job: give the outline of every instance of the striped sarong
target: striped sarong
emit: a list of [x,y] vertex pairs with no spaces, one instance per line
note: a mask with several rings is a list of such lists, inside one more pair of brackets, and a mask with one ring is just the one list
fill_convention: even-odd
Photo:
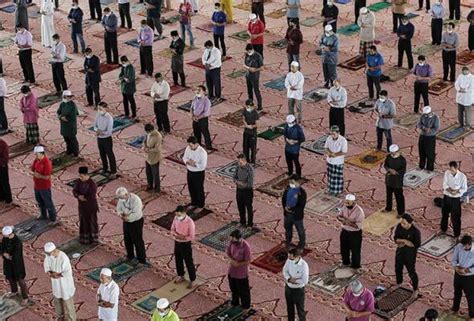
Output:
[[367,58],[368,51],[369,47],[373,45],[374,43],[373,41],[367,42],[360,41],[359,54],[359,55],[365,57],[363,58]]
[[339,165],[335,165],[328,163],[327,164],[328,187],[328,191],[330,194],[337,195],[341,194],[343,192],[344,184],[344,179],[343,174],[344,164]]
[[37,123],[27,123],[26,125],[25,123],[26,133],[26,141],[30,143],[34,144],[38,143],[39,139],[39,128]]

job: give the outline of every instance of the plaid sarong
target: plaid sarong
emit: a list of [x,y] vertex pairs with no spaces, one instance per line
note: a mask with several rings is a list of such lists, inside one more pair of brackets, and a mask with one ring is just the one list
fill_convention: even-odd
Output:
[[30,124],[25,124],[26,132],[26,138],[27,142],[34,144],[38,143],[39,139],[39,128],[37,123],[28,123]]
[[342,193],[344,186],[344,178],[343,174],[344,164],[339,165],[335,165],[328,163],[327,163],[328,185],[328,190],[330,194],[334,194],[337,195],[341,193]]
[[373,41],[367,42],[360,41],[359,54],[365,58],[367,57],[369,47],[373,45],[374,43]]

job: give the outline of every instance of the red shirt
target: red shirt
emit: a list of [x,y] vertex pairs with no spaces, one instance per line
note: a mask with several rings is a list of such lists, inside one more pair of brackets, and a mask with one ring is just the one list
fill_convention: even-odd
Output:
[[[50,176],[52,172],[52,164],[50,160],[45,156],[41,160],[35,159],[33,163],[31,168],[33,171],[45,176]],[[34,189],[37,190],[45,190],[50,189],[52,185],[51,182],[51,178],[46,179],[38,178],[34,178],[36,177],[33,178],[34,182]]]
[[[250,22],[248,24],[248,28],[247,30],[253,35],[259,34],[263,34],[265,30],[265,26],[262,21],[258,20],[254,23]],[[264,39],[263,35],[258,37],[257,38],[251,39],[251,44],[256,45],[263,45],[264,41]]]
[[4,140],[0,139],[0,167],[4,167],[8,165],[9,155],[9,149],[8,145]]

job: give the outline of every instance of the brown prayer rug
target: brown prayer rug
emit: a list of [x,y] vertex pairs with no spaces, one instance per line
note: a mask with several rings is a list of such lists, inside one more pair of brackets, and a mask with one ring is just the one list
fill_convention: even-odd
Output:
[[181,165],[185,165],[182,159],[183,155],[184,157],[185,148],[180,150],[179,150],[165,157],[168,160],[172,161]]
[[[100,66],[100,71],[101,75],[102,75],[109,72],[114,70],[120,68],[120,66],[118,63],[117,65],[113,64],[101,63]],[[80,70],[81,73],[85,74],[85,70]]]
[[246,41],[250,40],[250,36],[248,35],[247,30],[243,30],[239,32],[237,32],[235,33],[230,35],[229,37],[237,40],[243,41],[247,42]]
[[288,42],[286,39],[279,39],[281,40],[273,41],[271,44],[267,45],[271,48],[282,50],[287,48]]
[[235,70],[231,73],[226,75],[230,78],[232,79],[236,79],[245,76],[247,72],[245,69],[238,69],[240,70]]
[[[196,59],[187,63],[188,64],[192,66],[197,67],[203,69],[205,69],[204,65],[202,64],[202,60],[203,59],[200,58]],[[231,57],[229,56],[225,56],[223,60],[222,58],[222,63],[231,59]]]
[[387,319],[390,319],[405,309],[417,299],[417,297],[413,296],[413,291],[409,289],[402,287],[396,288],[390,288],[388,289],[378,297],[376,298],[375,307],[375,314]]
[[274,18],[275,19],[279,19],[285,16],[286,16],[287,10],[286,8],[280,8],[266,15],[266,17]]
[[340,67],[351,70],[355,71],[361,69],[365,67],[366,61],[362,56],[355,56],[339,64]]
[[247,2],[242,2],[242,3],[234,5],[232,6],[235,8],[246,11],[251,11],[251,7],[252,7],[251,3]]
[[474,53],[469,53],[471,52],[467,49],[466,49],[457,54],[456,63],[460,65],[466,66],[472,64],[470,63],[474,63]]
[[421,116],[417,113],[408,113],[398,116],[397,115],[394,119],[394,124],[400,127],[402,127],[410,129],[415,127],[419,120]]
[[316,24],[323,23],[324,19],[323,18],[318,16],[319,17],[309,17],[300,21],[300,25],[307,27],[312,27],[316,25]]
[[440,95],[450,90],[454,85],[452,82],[444,81],[440,78],[438,78],[429,83],[429,93],[435,95]]
[[233,126],[240,127],[244,125],[243,121],[242,110],[237,110],[237,111],[230,113],[227,114],[227,115],[220,118],[218,120]]
[[[175,212],[168,212],[168,213],[164,215],[159,218],[152,221],[153,223],[158,225],[168,230],[170,230],[173,221],[175,216]],[[204,208],[201,212],[197,213],[192,212],[188,210],[187,215],[194,221],[196,221],[212,213],[212,210],[211,210]]]
[[419,45],[417,45],[413,50],[413,54],[418,56],[419,55],[430,56],[442,49],[441,46],[433,45],[430,42]]
[[[278,198],[282,196],[284,192],[288,185],[289,179],[288,175],[285,173],[286,174],[282,174],[275,178],[261,185],[256,189],[261,192]],[[308,179],[304,178],[300,178],[302,179],[299,179],[300,184],[304,184],[304,183],[308,182]]]
[[23,141],[21,141],[9,146],[9,159],[12,159],[18,156],[23,155],[27,153],[33,153],[34,145],[30,143]]
[[378,166],[384,162],[386,157],[387,153],[383,151],[372,149],[366,151],[361,154],[349,157],[346,159],[346,163],[365,169],[370,170]]
[[[156,54],[160,55],[162,57],[171,59],[172,57],[172,53],[170,49],[168,48],[164,48],[166,49],[163,49]],[[186,46],[184,50],[184,54],[185,54],[197,48],[192,48],[188,46]]]
[[[274,273],[280,273],[288,257],[288,250],[286,247],[285,243],[281,243],[266,252],[251,262],[254,265],[261,268]],[[308,249],[304,249],[302,256],[305,256],[312,251]]]
[[399,223],[399,219],[397,217],[397,213],[395,209],[390,212],[386,213],[380,209],[364,219],[362,231],[370,233],[379,236],[381,236],[389,231]]
[[[342,291],[354,281],[358,279],[361,275],[361,273],[357,273],[351,272],[350,268],[342,268],[338,266],[334,266],[327,270],[310,277],[309,284],[312,288],[331,294],[335,294]],[[340,274],[345,274],[346,277],[338,277],[338,271],[344,272]]]
[[337,197],[332,195],[326,194],[324,190],[321,190],[314,195],[307,201],[305,209],[310,212],[321,215],[326,213],[332,210],[342,203],[341,199]]
[[354,102],[350,103],[348,109],[350,112],[359,113],[365,114],[374,110],[375,109],[374,104],[375,102],[367,97],[365,97],[365,98],[357,100]]
[[207,32],[213,32],[214,25],[211,23],[205,23],[205,24],[197,26],[196,29],[201,30]]
[[400,80],[409,75],[411,71],[409,69],[405,68],[397,67],[393,66],[383,71],[383,75],[384,75],[389,78],[389,81],[395,82]]

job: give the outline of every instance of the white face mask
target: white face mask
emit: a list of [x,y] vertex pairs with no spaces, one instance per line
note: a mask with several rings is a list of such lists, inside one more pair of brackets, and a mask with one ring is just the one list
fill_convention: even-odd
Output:
[[333,6],[333,2],[332,1],[328,1],[327,4],[329,6]]
[[246,108],[246,109],[247,112],[251,112],[252,110],[252,108]]
[[420,66],[424,66],[425,64],[425,62],[420,62],[418,63]]
[[295,124],[294,123],[290,123],[289,125],[288,123],[288,127],[290,127],[290,128],[294,126]]
[[296,185],[294,184],[289,184],[289,187],[292,188],[296,188]]
[[123,63],[122,66],[125,67],[129,64],[126,63]]
[[99,114],[103,116],[106,114],[106,111],[102,110],[101,111],[100,109]]
[[66,103],[70,101],[66,98],[64,98],[61,100],[65,103]]
[[254,51],[248,51],[247,53],[249,56],[253,55]]
[[92,55],[86,55],[86,56],[87,59],[91,59],[92,57]]
[[196,96],[196,97],[201,98],[202,96],[202,94],[201,93],[197,93]]
[[28,97],[29,96],[28,92],[27,94],[23,94],[24,97]]
[[77,9],[79,7],[77,5],[73,4],[72,7],[73,9]]
[[169,312],[159,312],[159,315],[162,317],[166,316],[168,313]]
[[186,215],[182,215],[184,216],[177,216],[177,217],[179,221],[183,221],[186,217]]
[[380,97],[379,99],[382,103],[386,101],[387,99],[386,98],[382,98]]
[[448,30],[448,33],[451,33],[449,34],[453,33],[454,30]]
[[328,33],[326,30],[325,34],[326,36],[330,36],[331,35],[329,31]]

